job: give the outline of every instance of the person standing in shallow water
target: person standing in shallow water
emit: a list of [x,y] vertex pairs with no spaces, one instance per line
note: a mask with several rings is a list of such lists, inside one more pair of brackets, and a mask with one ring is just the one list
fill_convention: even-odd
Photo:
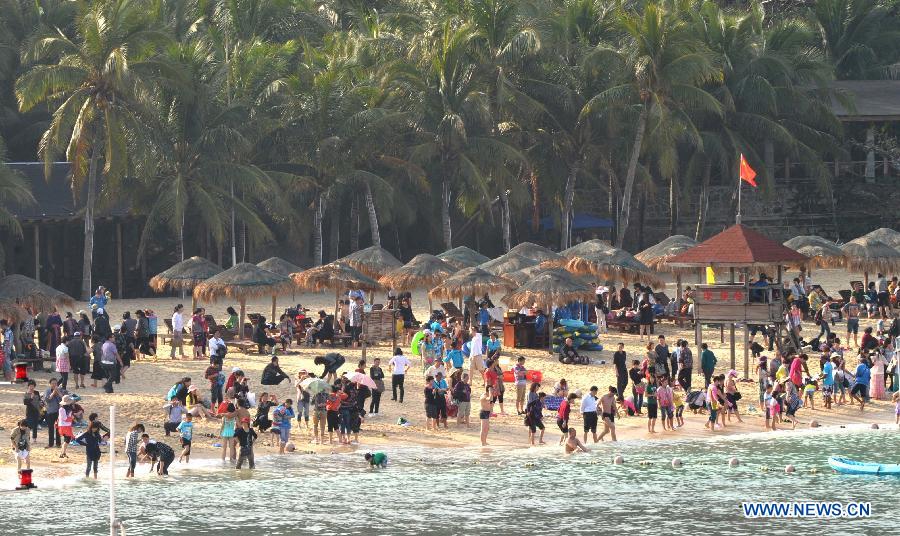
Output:
[[490,420],[493,409],[493,396],[492,391],[493,389],[491,385],[486,385],[484,394],[480,397],[480,411],[479,416],[481,424],[481,432],[480,437],[482,446],[488,446],[487,438],[490,428]]

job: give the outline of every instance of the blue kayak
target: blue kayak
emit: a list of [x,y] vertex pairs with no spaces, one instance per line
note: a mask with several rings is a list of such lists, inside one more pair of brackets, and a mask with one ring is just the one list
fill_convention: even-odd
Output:
[[831,468],[838,472],[846,474],[879,475],[900,476],[900,464],[884,464],[858,461],[840,457],[830,456],[828,462]]

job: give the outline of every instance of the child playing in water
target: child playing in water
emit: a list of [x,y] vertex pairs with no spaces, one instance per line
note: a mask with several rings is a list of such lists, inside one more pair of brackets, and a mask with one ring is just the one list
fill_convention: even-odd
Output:
[[182,418],[182,422],[178,424],[176,429],[180,434],[183,451],[179,457],[179,463],[183,462],[188,463],[191,452],[192,432],[193,425],[191,413],[185,413]]
[[895,405],[895,424],[900,424],[900,391],[896,391],[892,396],[892,400]]
[[384,469],[387,467],[388,459],[385,453],[381,452],[377,452],[375,453],[366,453],[364,456],[365,460],[369,463],[370,467],[375,468],[379,468]]
[[811,378],[808,377],[804,379],[804,405],[808,404],[811,410],[815,410],[814,403],[814,395],[817,389],[817,382]]

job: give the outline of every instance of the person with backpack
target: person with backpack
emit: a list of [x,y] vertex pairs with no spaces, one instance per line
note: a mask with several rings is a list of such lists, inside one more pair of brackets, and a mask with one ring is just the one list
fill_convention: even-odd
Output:
[[292,421],[295,416],[293,408],[293,401],[290,399],[286,399],[283,404],[278,406],[273,410],[272,427],[273,434],[277,432],[279,437],[279,454],[284,454],[286,446],[290,438]]
[[529,430],[529,441],[533,447],[535,444],[535,436],[539,428],[540,430],[539,445],[545,445],[543,439],[545,431],[545,427],[542,421],[542,415],[543,403],[546,396],[545,392],[540,392],[537,399],[531,401],[525,408],[525,423]]
[[23,463],[26,469],[30,469],[30,455],[31,445],[29,435],[29,421],[24,419],[19,421],[16,427],[13,431],[10,437],[17,464],[17,471],[21,472]]
[[320,391],[315,395],[310,397],[310,401],[312,417],[312,421],[313,439],[316,444],[324,444],[324,437],[328,416],[327,403],[329,394],[324,391]]

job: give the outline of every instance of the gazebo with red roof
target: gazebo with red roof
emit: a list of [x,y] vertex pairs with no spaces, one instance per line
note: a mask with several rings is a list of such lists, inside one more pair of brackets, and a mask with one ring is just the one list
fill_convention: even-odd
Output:
[[[799,340],[785,326],[786,298],[781,279],[783,266],[809,261],[807,257],[741,224],[736,224],[690,249],[669,259],[668,264],[674,267],[708,267],[729,269],[729,283],[698,285],[694,298],[695,339],[698,346],[702,343],[702,324],[730,325],[731,357],[731,367],[735,368],[735,324],[740,323],[744,324],[744,377],[749,379],[749,325],[775,325],[779,350],[791,345],[799,350]],[[767,269],[776,269],[776,277],[774,283],[767,275],[768,282],[764,283],[762,277]],[[761,270],[760,278],[756,283],[750,284],[751,271]],[[744,275],[739,282],[735,277],[737,269]]]

